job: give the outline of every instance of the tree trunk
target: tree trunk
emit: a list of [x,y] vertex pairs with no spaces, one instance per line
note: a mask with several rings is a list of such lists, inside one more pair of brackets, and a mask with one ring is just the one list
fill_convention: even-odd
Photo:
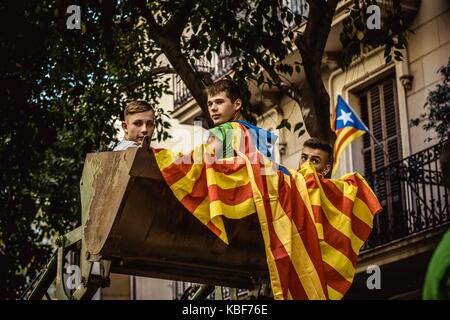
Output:
[[326,43],[331,29],[331,25],[336,8],[338,0],[308,0],[310,11],[306,27],[304,33],[298,36],[295,42],[300,52],[305,73],[305,81],[301,89],[302,102],[299,104],[303,116],[306,128],[310,136],[319,138],[334,145],[335,136],[330,127],[330,98],[322,79],[321,74],[321,65]]
[[151,11],[146,8],[145,3],[141,3],[142,12],[146,12],[146,17],[149,27],[149,35],[160,47],[172,66],[180,77],[202,110],[202,114],[205,121],[203,124],[207,127],[211,125],[212,121],[209,115],[207,104],[207,98],[205,92],[205,83],[202,79],[202,75],[195,71],[188,60],[185,54],[181,51],[180,38],[188,22],[189,16],[195,3],[195,0],[184,0],[164,26],[159,25],[155,20]]
[[158,43],[172,66],[180,77],[200,107],[201,108],[203,117],[211,124],[207,104],[207,97],[204,91],[205,89],[205,85],[202,80],[202,76],[193,70],[185,55],[181,51],[179,44],[175,41],[161,36],[158,39]]
[[299,105],[305,125],[305,127],[311,137],[316,137],[331,144],[334,144],[335,136],[330,127],[329,96],[327,92],[321,96],[317,92],[313,90],[307,78],[300,90],[302,98]]

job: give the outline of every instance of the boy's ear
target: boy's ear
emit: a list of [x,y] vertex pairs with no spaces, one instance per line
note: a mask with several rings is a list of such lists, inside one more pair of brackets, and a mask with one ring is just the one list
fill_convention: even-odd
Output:
[[123,131],[124,129],[125,135],[126,136],[128,132],[127,123],[124,121],[123,120],[121,124]]
[[242,100],[239,98],[235,100],[234,103],[234,107],[235,111],[237,111],[241,109],[242,105]]
[[331,168],[331,164],[327,164],[325,167],[325,168],[322,173],[325,178],[330,172]]

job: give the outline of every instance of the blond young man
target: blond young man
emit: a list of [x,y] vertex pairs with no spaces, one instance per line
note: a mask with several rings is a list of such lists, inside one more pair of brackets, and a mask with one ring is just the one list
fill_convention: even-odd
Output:
[[124,120],[122,123],[122,127],[125,133],[124,139],[114,148],[114,151],[125,150],[131,147],[138,147],[142,142],[145,136],[152,136],[155,129],[155,113],[152,107],[147,102],[140,100],[132,101],[127,104],[124,111]]

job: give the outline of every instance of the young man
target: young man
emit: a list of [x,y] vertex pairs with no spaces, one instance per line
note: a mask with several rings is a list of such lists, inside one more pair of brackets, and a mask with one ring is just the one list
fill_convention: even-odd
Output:
[[[247,135],[250,136],[254,146],[263,154],[271,160],[274,161],[274,149],[275,143],[278,137],[272,132],[258,127],[243,120],[242,111],[243,106],[241,90],[232,80],[224,79],[212,84],[206,88],[208,108],[211,118],[216,126],[210,130],[211,134],[207,142],[208,144],[213,145],[216,150],[222,150],[223,154],[229,156],[233,155],[233,148],[230,141],[233,140],[232,127],[236,128],[237,123],[246,128]],[[244,147],[244,142],[240,147]]]
[[241,110],[242,104],[242,99],[239,87],[232,81],[227,79],[223,79],[211,84],[206,88],[208,109],[215,126],[228,122],[236,120],[242,120]]
[[115,147],[113,151],[125,150],[130,147],[138,147],[142,142],[145,136],[152,136],[155,128],[155,114],[153,109],[146,101],[136,100],[127,104],[124,111],[124,120],[122,123],[122,127],[125,133],[124,139]]
[[249,134],[260,152],[272,160],[273,150],[273,146],[277,138],[273,133],[257,127],[243,120],[242,111],[242,95],[240,89],[232,80],[227,79],[223,79],[209,85],[206,89],[208,109],[210,116],[214,123],[215,127],[209,130],[211,134],[208,139],[207,143],[213,146],[217,152],[222,153],[222,157],[228,157],[236,154],[231,142],[233,139],[233,124],[238,123],[246,128]]
[[301,167],[304,163],[308,162],[312,163],[317,173],[322,174],[325,178],[331,170],[331,164],[333,149],[330,145],[322,141],[317,138],[310,138],[304,142],[300,160],[299,167]]
[[222,79],[207,86],[205,90],[207,97],[208,110],[215,127],[210,130],[210,136],[208,137],[207,144],[211,145],[215,148],[217,152],[222,153],[221,157],[225,157],[234,154],[231,144],[225,138],[221,132],[221,126],[228,122],[236,120],[242,120],[241,112],[242,100],[239,87],[232,81],[228,79]]

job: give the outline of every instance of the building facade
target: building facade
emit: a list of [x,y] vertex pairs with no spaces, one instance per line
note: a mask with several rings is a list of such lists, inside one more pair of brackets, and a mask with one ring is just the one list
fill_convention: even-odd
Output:
[[[353,1],[341,1],[336,12],[326,47],[323,63],[322,76],[331,100],[330,109],[337,103],[337,95],[341,95],[350,104],[383,147],[384,153],[368,134],[353,142],[343,154],[337,176],[347,172],[358,171],[364,175],[376,193],[383,207],[383,212],[376,217],[372,234],[360,253],[355,280],[346,298],[351,299],[420,299],[425,272],[432,253],[443,233],[450,225],[449,192],[444,187],[438,161],[441,146],[432,132],[423,130],[421,126],[412,126],[410,120],[422,115],[428,93],[442,82],[437,70],[448,63],[450,55],[450,2],[446,0],[427,1],[401,1],[414,18],[409,28],[415,32],[408,37],[408,48],[403,51],[404,60],[385,63],[382,48],[365,52],[343,72],[332,59],[333,53],[341,49],[339,36],[346,13],[345,9]],[[288,118],[294,124],[302,120],[300,110],[294,101],[277,93],[264,91],[251,85],[253,102],[264,105],[265,112],[257,117],[259,127],[274,131],[283,118]],[[174,77],[174,109],[171,115],[182,124],[192,124],[201,113],[200,109],[180,80]],[[299,139],[297,134],[285,129],[277,131],[279,138],[279,161],[285,166],[297,168],[303,143],[310,136],[304,135]],[[230,58],[217,56],[215,60],[203,62],[204,70],[211,72],[214,80],[232,72]],[[372,287],[367,282],[375,268],[380,275],[381,283],[380,288]],[[293,8],[303,6],[305,1],[290,1]],[[303,79],[294,79],[300,86]],[[174,294],[174,298],[180,298],[180,294]]]

